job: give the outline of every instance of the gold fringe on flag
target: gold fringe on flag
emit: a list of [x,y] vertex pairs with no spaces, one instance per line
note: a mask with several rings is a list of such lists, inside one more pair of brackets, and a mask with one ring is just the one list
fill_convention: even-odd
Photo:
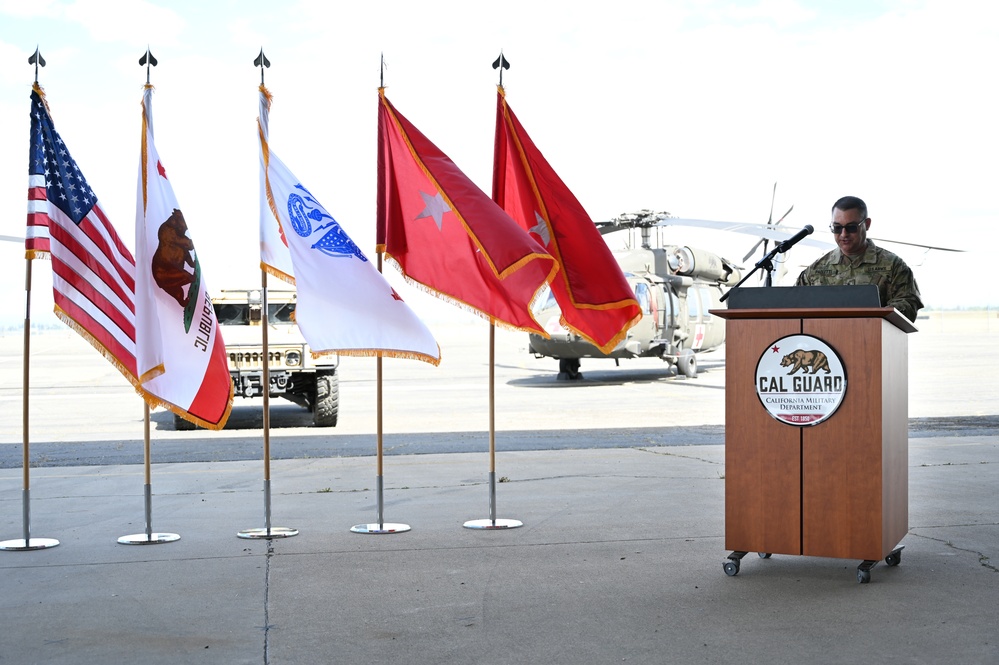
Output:
[[234,389],[230,381],[229,396],[224,414],[218,423],[210,423],[194,416],[182,408],[160,398],[142,387],[142,383],[162,374],[164,370],[161,365],[146,372],[140,380],[108,349],[60,308],[57,305],[54,309],[56,316],[91,345],[121,373],[129,382],[137,394],[149,405],[150,409],[164,408],[204,429],[217,431],[223,429],[233,407]]
[[139,380],[126,365],[122,362],[108,349],[88,331],[79,324],[57,305],[55,305],[53,310],[56,316],[71,329],[77,333],[92,346],[120,372],[133,386],[137,392],[142,392]]
[[[496,318],[478,308],[455,297],[435,289],[414,279],[402,271],[400,264],[392,255],[385,253],[383,249],[378,249],[384,254],[386,262],[390,263],[403,277],[406,282],[418,290],[433,296],[462,310],[479,317],[498,327],[511,331],[538,334],[543,337],[550,338],[548,334],[534,317],[532,311],[531,318],[539,325],[537,330],[514,325]],[[541,291],[548,282],[544,282],[537,290],[531,298],[529,308],[532,309]]]
[[[435,357],[425,354],[412,351],[381,349],[327,349],[329,350],[313,351],[310,353],[315,360],[325,356],[334,355],[357,357],[386,357],[419,360],[429,363],[435,366],[439,366],[440,361],[439,357]],[[438,344],[438,356],[440,352]]]
[[295,278],[261,261],[260,268],[266,273],[294,286],[296,282]]

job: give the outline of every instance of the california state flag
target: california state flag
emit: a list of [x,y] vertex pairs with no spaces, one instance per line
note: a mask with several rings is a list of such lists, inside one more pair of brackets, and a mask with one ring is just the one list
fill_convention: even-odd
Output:
[[144,94],[140,169],[138,186],[136,228],[136,327],[137,371],[143,396],[153,406],[163,406],[186,420],[208,429],[221,429],[227,420],[232,406],[233,388],[228,370],[225,347],[203,277],[200,262],[184,218],[154,144],[151,98],[153,87],[147,84]]

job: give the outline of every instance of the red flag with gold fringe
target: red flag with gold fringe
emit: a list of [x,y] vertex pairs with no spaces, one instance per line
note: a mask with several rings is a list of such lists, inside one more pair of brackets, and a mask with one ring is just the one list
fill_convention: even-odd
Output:
[[554,260],[442,152],[393,107],[380,88],[379,93],[378,215],[377,236],[378,249],[395,261],[405,276],[433,293],[501,325],[547,336],[530,311],[532,302],[545,285],[551,282],[559,268]]
[[580,203],[551,167],[524,129],[506,101],[503,87],[498,89],[493,181],[493,199],[526,231],[532,234],[559,263],[561,271],[552,283],[552,290],[562,312],[561,323],[607,354],[626,336],[628,330],[640,320],[642,313],[634,293],[600,233]]

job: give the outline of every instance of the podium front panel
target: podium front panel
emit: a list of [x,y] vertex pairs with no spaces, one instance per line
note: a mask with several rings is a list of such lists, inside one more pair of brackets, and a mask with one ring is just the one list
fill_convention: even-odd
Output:
[[799,429],[776,421],[761,405],[754,386],[755,371],[762,352],[775,340],[802,331],[799,319],[750,319],[727,323],[726,366],[725,499],[725,540],[727,550],[787,554],[801,554],[801,478]]
[[847,320],[825,319],[803,320],[804,332],[826,341],[839,354],[847,373],[847,391],[840,408],[832,417],[816,426],[803,430],[802,462],[803,484],[803,554],[823,557],[881,559],[882,415],[881,336],[883,320],[867,318]]

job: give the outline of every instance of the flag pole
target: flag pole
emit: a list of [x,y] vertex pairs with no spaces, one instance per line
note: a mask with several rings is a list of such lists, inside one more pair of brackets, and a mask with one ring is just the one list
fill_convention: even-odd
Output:
[[464,527],[472,529],[498,530],[522,527],[524,522],[514,519],[503,519],[497,518],[496,501],[496,454],[495,429],[495,323],[491,321],[489,328],[489,371],[488,375],[489,413],[489,471],[488,475],[489,509],[489,517],[485,519],[471,520],[464,523]]
[[[495,323],[490,320],[489,353],[489,461],[490,466],[488,479],[489,485],[489,519],[470,520],[463,525],[468,528],[479,529],[505,529],[523,526],[521,521],[513,519],[497,519],[496,504],[496,475],[495,452]],[[502,74],[504,69],[509,69],[510,65],[501,51],[499,57],[493,62],[492,67],[499,70],[499,85],[502,86]]]
[[[143,399],[144,417],[144,500],[145,532],[118,537],[117,542],[121,544],[134,545],[160,544],[180,540],[180,535],[172,533],[155,533],[152,528],[151,456],[150,435],[150,410],[148,402]],[[140,66],[145,66],[147,76],[146,87],[150,87],[151,67],[158,65],[157,61],[147,45],[147,50],[139,61]]]
[[[22,530],[23,538],[4,541],[0,542],[0,550],[13,551],[25,551],[51,548],[60,544],[55,538],[30,538],[30,470],[29,419],[29,374],[30,340],[30,316],[32,269],[32,256],[26,253],[26,268],[25,287],[26,294],[23,351],[22,396]],[[27,61],[35,66],[35,85],[38,86],[38,69],[45,66],[45,61],[36,45],[36,51]]]
[[[298,535],[299,530],[288,527],[273,527],[271,523],[271,484],[270,461],[270,406],[269,337],[269,307],[267,293],[267,271],[261,268],[261,310],[263,377],[263,452],[264,476],[263,481],[264,503],[264,527],[247,529],[238,532],[237,537],[245,539],[263,539],[292,537]],[[261,47],[260,53],[254,61],[254,66],[259,66],[261,70],[261,86],[264,86],[264,68],[269,68],[270,64]]]
[[264,474],[263,484],[264,500],[264,527],[247,529],[238,532],[237,537],[245,539],[261,539],[293,537],[299,534],[298,529],[287,527],[274,527],[271,523],[271,483],[270,460],[270,404],[269,339],[269,305],[267,295],[267,270],[261,269],[261,314],[263,370],[263,452]]
[[[29,430],[29,374],[30,340],[30,314],[32,267],[32,258],[26,257],[26,279],[25,283],[26,299],[24,327],[22,389],[22,439],[23,443],[22,474],[22,538],[9,540],[0,542],[0,550],[11,551],[26,551],[51,548],[59,545],[59,540],[48,538],[30,538],[30,461]],[[36,83],[38,60],[44,67],[44,62],[36,49],[35,55],[31,57],[37,62],[28,61],[32,64],[36,64]]]
[[[402,533],[412,530],[408,524],[396,523],[384,523],[384,505],[383,494],[384,490],[383,473],[383,358],[379,354],[376,359],[376,498],[377,522],[373,523],[354,525],[350,530],[355,533],[374,534],[383,534]],[[376,263],[378,272],[382,273],[382,253],[376,250],[377,259]]]
[[145,532],[118,537],[117,542],[121,544],[135,545],[162,544],[179,540],[180,536],[174,533],[154,532],[152,528],[152,502],[151,479],[150,412],[149,403],[143,400],[144,414],[144,502],[145,516]]

